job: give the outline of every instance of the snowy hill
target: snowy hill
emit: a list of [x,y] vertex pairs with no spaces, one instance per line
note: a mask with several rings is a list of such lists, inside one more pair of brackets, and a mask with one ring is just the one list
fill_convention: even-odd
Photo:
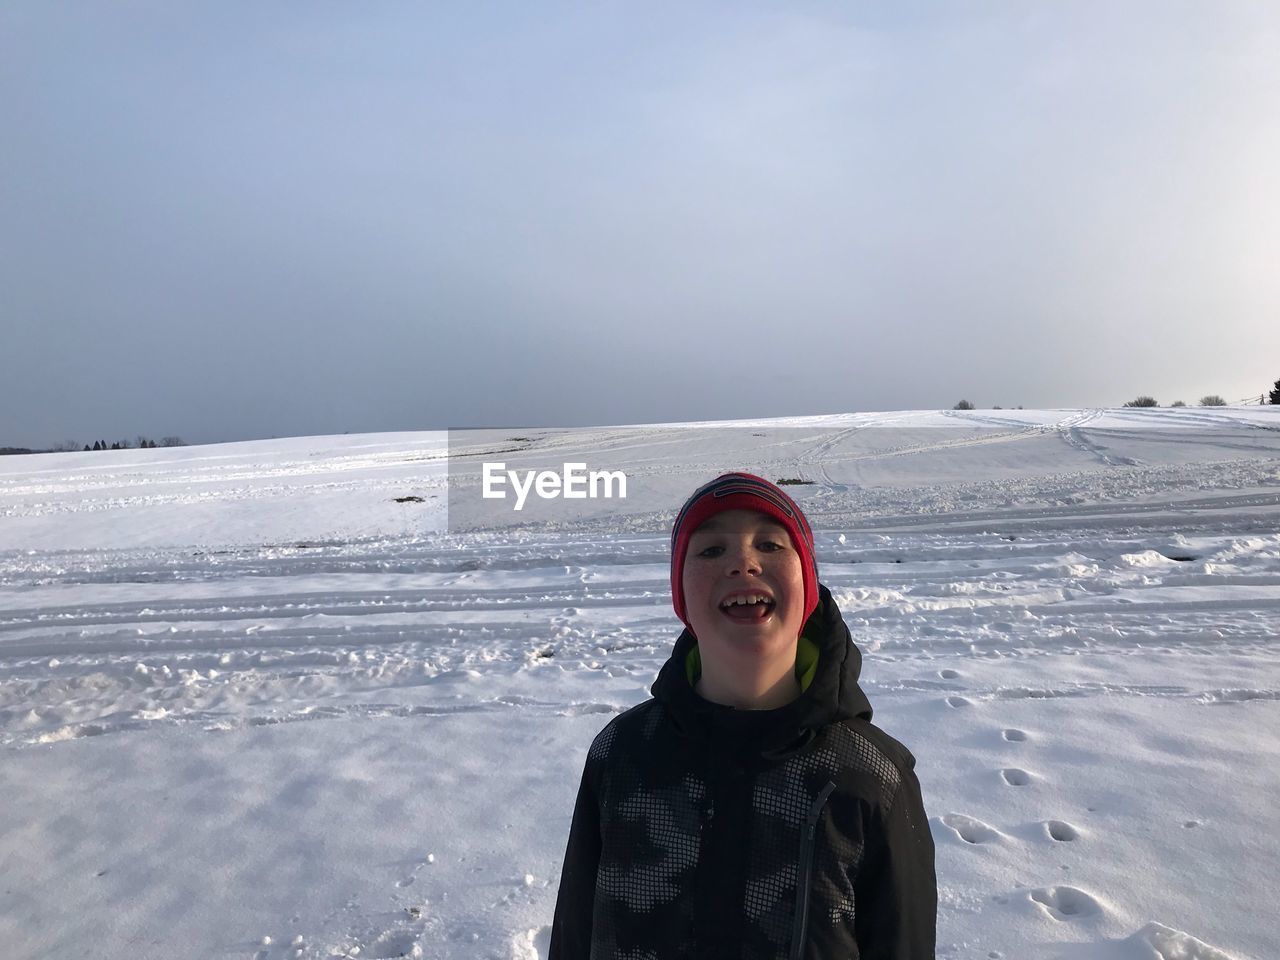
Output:
[[[717,423],[296,438],[198,447],[8,457],[0,460],[0,928],[7,958],[346,957],[532,958],[543,955],[572,803],[587,744],[611,715],[643,699],[678,630],[669,602],[667,535],[675,510],[695,485],[729,468],[786,480],[816,527],[820,569],[865,656],[863,681],[880,725],[914,750],[939,856],[939,957],[984,960],[1239,960],[1280,956],[1269,881],[1280,853],[1273,801],[1280,789],[1280,408],[900,412]],[[626,498],[483,499],[482,464],[499,460],[516,472],[578,463],[627,474]]]

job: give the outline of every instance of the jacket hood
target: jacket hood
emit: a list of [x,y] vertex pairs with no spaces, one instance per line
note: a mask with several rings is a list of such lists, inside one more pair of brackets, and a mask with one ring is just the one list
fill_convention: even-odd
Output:
[[807,743],[816,731],[834,722],[855,718],[872,719],[872,706],[858,684],[862,657],[828,588],[819,584],[819,603],[800,634],[816,648],[817,662],[813,677],[797,699],[775,710],[741,710],[709,702],[695,692],[687,674],[687,659],[698,643],[687,627],[677,639],[671,655],[661,669],[652,689],[653,696],[668,709],[681,733],[698,740],[740,737],[763,753],[788,752],[791,745]]

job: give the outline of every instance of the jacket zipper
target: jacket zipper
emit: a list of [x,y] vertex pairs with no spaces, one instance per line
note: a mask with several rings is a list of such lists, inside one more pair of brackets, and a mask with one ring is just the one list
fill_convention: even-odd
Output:
[[817,824],[828,798],[835,789],[835,782],[828,782],[813,803],[807,816],[805,832],[802,837],[797,885],[796,906],[793,929],[793,940],[789,960],[801,960],[807,929],[807,918],[813,867],[813,857]]

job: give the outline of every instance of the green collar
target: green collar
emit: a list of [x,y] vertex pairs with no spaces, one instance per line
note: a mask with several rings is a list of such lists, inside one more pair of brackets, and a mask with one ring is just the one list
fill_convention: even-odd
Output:
[[[802,692],[806,691],[816,675],[819,659],[819,648],[813,641],[802,635],[798,640],[795,667],[795,674]],[[691,687],[695,685],[701,674],[701,662],[700,651],[696,643],[686,655],[685,660],[686,677]]]

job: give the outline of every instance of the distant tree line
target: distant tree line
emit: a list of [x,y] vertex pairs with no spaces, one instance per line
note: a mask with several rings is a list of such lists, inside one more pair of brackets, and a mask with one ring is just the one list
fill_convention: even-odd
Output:
[[[1280,405],[1280,380],[1277,380],[1269,393],[1260,395],[1256,398],[1246,398],[1237,402],[1233,405],[1261,404]],[[1128,408],[1152,408],[1161,406],[1154,397],[1147,395],[1139,395],[1135,399],[1125,402],[1122,406]],[[1232,405],[1219,394],[1209,394],[1200,398],[1198,405],[1202,407],[1218,407]],[[967,399],[962,399],[953,406],[952,410],[976,410],[975,404]],[[1188,406],[1183,400],[1175,400],[1169,407],[1182,408]],[[996,405],[990,409],[1001,410],[1002,406]],[[1016,409],[1023,409],[1020,405]]]
[[[176,447],[185,445],[181,438],[176,436],[169,436],[162,438],[159,442],[141,435],[138,435],[136,443],[136,448],[145,449],[160,447]],[[126,440],[116,441],[108,446],[106,441],[94,441],[92,446],[85,444],[83,451],[114,450],[130,449],[131,444]]]
[[[1269,393],[1259,395],[1256,400],[1251,397],[1237,402],[1233,405],[1247,405],[1251,404],[1268,405],[1280,405],[1280,380],[1277,380]],[[1159,403],[1153,397],[1146,395],[1140,395],[1134,399],[1124,403],[1122,407],[1158,407]],[[1198,405],[1202,407],[1216,407],[1230,405],[1227,401],[1219,394],[1209,394],[1200,398]],[[1170,406],[1175,408],[1188,406],[1183,400],[1176,400]]]
[[[954,405],[952,409],[957,410],[973,410],[977,408],[973,403],[966,399],[962,399]],[[996,410],[1000,410],[1005,409],[1000,405],[994,405],[991,409]],[[1023,405],[1019,405],[1010,409],[1023,409]]]
[[[139,435],[132,444],[127,440],[120,440],[109,443],[103,440],[97,440],[91,444],[83,444],[82,452],[106,450],[120,450],[133,448],[146,449],[161,447],[177,447],[187,445],[179,436],[167,436],[158,441]],[[76,451],[81,449],[81,445],[75,441],[61,441],[46,449],[39,449],[12,447],[0,447],[0,455],[10,455]]]

